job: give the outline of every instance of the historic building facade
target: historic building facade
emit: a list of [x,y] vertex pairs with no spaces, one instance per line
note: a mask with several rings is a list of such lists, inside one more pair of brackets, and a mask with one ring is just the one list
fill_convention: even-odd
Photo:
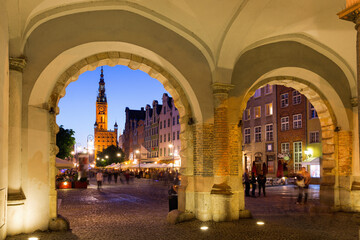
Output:
[[98,152],[100,152],[112,145],[117,146],[117,136],[118,126],[116,121],[114,125],[114,130],[108,130],[108,120],[107,113],[108,115],[107,109],[108,105],[107,104],[107,98],[105,92],[105,84],[103,70],[101,67],[101,72],[99,84],[98,94],[96,104],[96,120],[94,126],[94,134],[95,140],[94,144],[95,150],[95,159]]
[[263,164],[265,163],[267,167],[268,176],[275,176],[276,170],[277,148],[278,150],[277,141],[277,120],[276,103],[277,97],[276,93],[277,87],[276,85],[267,85],[264,87],[260,88],[255,91],[254,96],[251,97],[247,103],[247,107],[244,111],[243,122],[243,140],[244,162],[244,166],[250,170],[254,161],[258,170],[258,171],[263,170]]
[[[6,210],[0,212],[0,237],[49,228],[49,222],[60,221],[57,211],[57,193],[55,188],[56,124],[59,99],[65,95],[68,84],[77,80],[80,74],[104,65],[123,65],[143,71],[161,82],[172,97],[179,111],[181,130],[181,185],[179,189],[179,210],[191,212],[201,221],[227,221],[249,216],[241,183],[242,170],[241,151],[243,129],[242,120],[247,101],[256,89],[267,84],[291,87],[307,97],[317,111],[321,127],[321,143],[322,147],[320,199],[334,210],[351,211],[360,211],[359,102],[358,94],[360,70],[357,64],[357,56],[360,52],[357,42],[360,38],[359,18],[360,0],[334,0],[298,1],[292,0],[264,1],[213,1],[201,6],[195,1],[120,1],[99,1],[81,0],[63,1],[41,0],[0,1],[0,128],[0,208]],[[216,195],[211,193],[220,183],[227,190]]]

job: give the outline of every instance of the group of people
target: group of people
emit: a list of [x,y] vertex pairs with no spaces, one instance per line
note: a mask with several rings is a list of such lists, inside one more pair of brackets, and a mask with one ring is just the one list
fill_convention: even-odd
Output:
[[129,170],[124,171],[118,170],[98,170],[96,174],[96,178],[98,189],[100,189],[101,188],[105,178],[106,180],[107,178],[108,184],[111,184],[113,178],[115,185],[118,181],[118,177],[120,181],[122,183],[124,183],[124,179],[128,185],[130,181],[134,176],[135,175],[131,174]]
[[262,170],[261,170],[257,173],[256,171],[252,171],[251,173],[251,177],[250,178],[248,169],[245,169],[245,172],[243,176],[243,180],[245,185],[245,196],[250,196],[250,184],[252,189],[251,194],[252,197],[256,197],[255,194],[256,189],[258,183],[258,196],[262,195],[261,194],[261,189],[265,198],[266,194],[265,188],[266,178],[266,171]]
[[[262,171],[257,169],[254,161],[253,166],[251,173],[251,177],[247,168],[246,167],[245,172],[243,175],[243,182],[245,186],[245,196],[256,197],[255,192],[258,184],[258,195],[260,198],[262,190],[264,198],[266,195],[265,187],[266,181],[266,177],[267,169],[265,163],[264,163]],[[302,200],[304,196],[303,204],[306,204],[308,197],[308,190],[311,178],[310,173],[303,166],[300,171],[296,175],[296,184],[299,191],[297,199],[296,204],[302,204]],[[252,189],[250,196],[250,184]]]

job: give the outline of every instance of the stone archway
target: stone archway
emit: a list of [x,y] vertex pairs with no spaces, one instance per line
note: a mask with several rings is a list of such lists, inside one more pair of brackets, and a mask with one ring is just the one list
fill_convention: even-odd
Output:
[[338,210],[349,210],[353,208],[348,201],[350,197],[349,192],[351,188],[351,183],[347,180],[352,173],[352,152],[353,145],[352,132],[346,129],[342,130],[339,126],[333,109],[328,100],[315,85],[304,79],[297,77],[281,75],[283,76],[264,77],[255,82],[247,92],[243,99],[240,112],[242,117],[247,102],[254,94],[256,89],[263,87],[267,84],[276,85],[281,85],[292,88],[298,91],[306,97],[316,109],[321,124],[322,140],[322,150],[321,173],[322,171],[321,188],[322,192],[331,192],[331,194],[324,194],[320,195],[322,202]]
[[[160,66],[150,60],[134,54],[119,52],[106,52],[90,56],[74,64],[69,68],[58,78],[48,101],[47,106],[51,114],[49,118],[50,144],[49,155],[50,187],[50,218],[57,218],[57,194],[55,188],[55,160],[58,150],[56,144],[56,134],[58,131],[58,126],[56,123],[56,115],[59,111],[58,106],[59,99],[64,96],[67,85],[78,79],[79,75],[89,70],[95,70],[98,66],[107,65],[111,66],[120,65],[127,66],[133,70],[140,70],[148,74],[162,83],[167,91],[172,95],[175,104],[178,109],[180,117],[181,131],[180,137],[181,141],[181,151],[180,153],[182,161],[180,171],[184,178],[193,174],[193,144],[194,130],[192,126],[195,120],[194,115],[187,96],[185,92],[178,82],[170,73]],[[183,210],[187,209],[185,194],[186,189],[182,188],[179,192],[179,208]]]

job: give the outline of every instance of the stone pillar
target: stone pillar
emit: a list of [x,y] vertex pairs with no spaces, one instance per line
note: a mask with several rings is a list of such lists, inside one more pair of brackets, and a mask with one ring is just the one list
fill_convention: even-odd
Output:
[[21,154],[21,130],[22,108],[22,72],[26,64],[25,58],[9,58],[9,65],[10,70],[9,79],[9,146],[8,179],[8,199],[7,203],[8,207],[8,228],[7,230],[9,235],[14,233],[18,233],[18,229],[22,229],[23,223],[22,224],[23,214],[23,206],[25,201],[25,197],[21,185],[22,178],[21,173],[22,173]]

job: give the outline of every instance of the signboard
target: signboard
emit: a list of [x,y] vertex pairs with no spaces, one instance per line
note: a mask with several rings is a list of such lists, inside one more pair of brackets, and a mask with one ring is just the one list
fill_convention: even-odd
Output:
[[5,219],[6,203],[6,193],[5,188],[1,189],[0,190],[0,229],[5,223]]

